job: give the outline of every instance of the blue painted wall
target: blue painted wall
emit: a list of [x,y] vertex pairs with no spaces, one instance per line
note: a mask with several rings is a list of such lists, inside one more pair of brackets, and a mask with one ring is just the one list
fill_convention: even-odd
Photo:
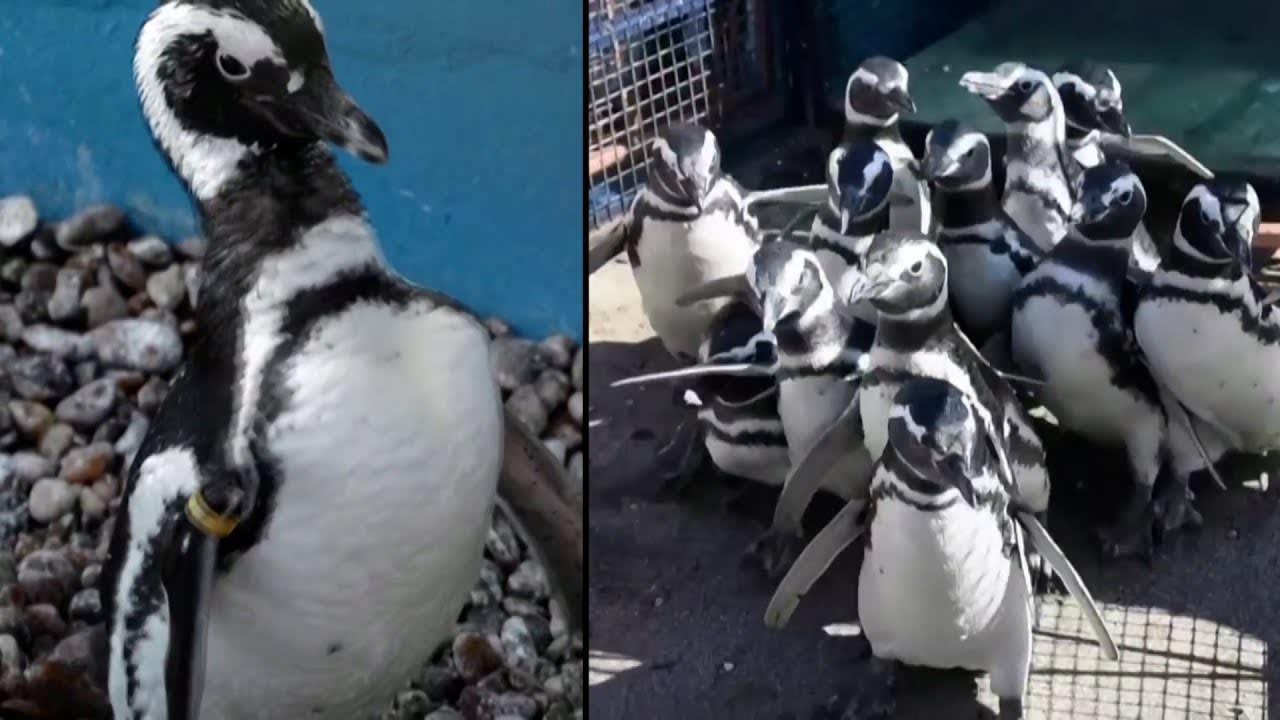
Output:
[[[391,160],[385,167],[367,166],[348,156],[343,161],[365,199],[390,262],[413,281],[445,291],[485,314],[502,314],[528,335],[563,332],[582,337],[583,121],[582,0],[312,0],[326,22],[329,50],[338,79],[379,123],[388,138]],[[138,110],[131,72],[133,37],[155,0],[0,0],[0,194],[32,193],[45,217],[60,217],[92,202],[109,201],[123,205],[141,226],[175,239],[195,231],[188,197],[153,148]]]

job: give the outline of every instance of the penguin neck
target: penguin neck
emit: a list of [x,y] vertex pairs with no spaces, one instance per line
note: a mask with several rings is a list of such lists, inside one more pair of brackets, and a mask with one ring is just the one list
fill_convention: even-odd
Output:
[[308,231],[327,221],[343,217],[354,219],[364,232],[351,234],[350,242],[376,244],[371,230],[365,224],[365,211],[360,198],[325,143],[282,145],[262,152],[246,155],[239,163],[236,173],[214,197],[198,201],[202,228],[209,245],[202,266],[202,286],[196,314],[201,327],[220,328],[239,311],[240,302],[251,289],[259,268],[266,259],[298,247]]
[[1007,148],[1006,153],[1009,158],[1021,161],[1033,167],[1051,166],[1065,174],[1066,170],[1062,165],[1059,150],[1065,146],[1065,127],[1061,116],[1054,114],[1040,121],[1011,123],[1007,137]]
[[900,353],[908,353],[920,350],[953,328],[953,319],[947,299],[947,294],[944,289],[929,306],[901,313],[879,312],[875,341],[878,345]]
[[846,118],[843,140],[843,144],[847,145],[859,140],[869,140],[877,142],[883,148],[900,145],[905,147],[899,128],[896,114],[892,119],[880,124],[862,116],[855,118]]
[[1080,147],[1084,140],[1088,135],[1090,131],[1080,126],[1068,122],[1065,125],[1065,141],[1068,148],[1074,149]]
[[795,321],[780,325],[774,330],[777,341],[777,348],[780,355],[786,355],[803,360],[804,364],[819,369],[834,365],[845,350],[854,327],[854,321],[829,307],[821,310],[811,308]]
[[993,184],[989,181],[981,186],[954,190],[949,190],[935,185],[936,209],[940,230],[956,230],[981,225],[995,219],[999,206],[999,201]]
[[1126,276],[1132,248],[1132,237],[1113,238],[1109,237],[1090,238],[1083,235],[1077,230],[1072,230],[1065,235],[1052,251],[1054,262],[1113,285],[1116,291]]

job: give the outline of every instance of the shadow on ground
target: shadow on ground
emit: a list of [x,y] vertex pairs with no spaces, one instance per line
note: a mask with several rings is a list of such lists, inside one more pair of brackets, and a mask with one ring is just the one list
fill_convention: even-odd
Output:
[[[674,366],[655,340],[640,342],[592,342],[590,346],[590,442],[590,616],[593,659],[588,705],[593,716],[613,718],[700,717],[748,718],[989,717],[992,700],[983,682],[966,673],[915,671],[896,677],[896,693],[865,656],[863,640],[848,635],[856,618],[857,551],[846,552],[805,598],[784,632],[765,629],[761,616],[773,588],[741,560],[743,551],[764,527],[777,492],[737,486],[714,477],[700,478],[686,496],[674,501],[659,497],[655,455],[682,416],[665,385],[609,389],[615,379]],[[1106,609],[1123,651],[1122,666],[1100,660],[1095,646],[1074,640],[1087,634],[1061,619],[1072,607],[1070,600],[1042,602],[1029,717],[1112,718],[1265,717],[1278,667],[1267,648],[1280,641],[1280,526],[1274,491],[1202,489],[1198,502],[1206,522],[1202,532],[1170,537],[1149,567],[1136,563],[1099,564],[1091,530],[1112,503],[1106,490],[1126,481],[1114,458],[1070,443],[1053,445],[1055,492],[1049,527]],[[810,533],[835,509],[829,503],[810,512]]]

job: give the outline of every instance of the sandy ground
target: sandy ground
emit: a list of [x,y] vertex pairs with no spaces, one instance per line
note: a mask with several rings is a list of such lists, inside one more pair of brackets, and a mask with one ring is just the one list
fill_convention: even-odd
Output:
[[[654,457],[681,417],[666,386],[608,388],[619,377],[672,366],[641,314],[626,262],[614,261],[589,279],[589,420],[600,423],[590,430],[589,533],[591,671],[588,712],[600,718],[734,718],[989,717],[995,704],[982,679],[960,672],[912,671],[896,675],[877,673],[856,633],[857,546],[844,554],[806,597],[785,631],[767,630],[760,619],[773,588],[741,560],[742,552],[763,528],[771,508],[767,490],[745,494],[717,478],[700,478],[686,498],[659,500]],[[1066,488],[1082,476],[1103,487],[1114,484],[1115,468],[1088,448],[1065,446],[1054,449],[1055,494],[1050,529],[1090,585],[1123,649],[1121,663],[1102,661],[1070,600],[1047,598],[1040,605],[1027,717],[1080,718],[1266,718],[1276,667],[1268,646],[1280,640],[1280,521],[1275,490],[1263,492],[1234,484],[1230,491],[1202,490],[1199,504],[1207,522],[1202,532],[1177,536],[1165,544],[1150,567],[1130,562],[1099,566],[1090,533],[1100,496]]]

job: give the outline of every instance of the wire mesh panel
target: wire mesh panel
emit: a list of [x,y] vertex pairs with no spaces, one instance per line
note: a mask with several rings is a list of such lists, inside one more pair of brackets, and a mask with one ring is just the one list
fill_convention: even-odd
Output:
[[658,129],[672,123],[698,121],[716,128],[732,120],[734,114],[770,88],[763,0],[588,0],[588,56],[589,90],[587,110],[589,133],[588,218],[593,229],[624,212],[642,181],[648,156],[648,142]]

